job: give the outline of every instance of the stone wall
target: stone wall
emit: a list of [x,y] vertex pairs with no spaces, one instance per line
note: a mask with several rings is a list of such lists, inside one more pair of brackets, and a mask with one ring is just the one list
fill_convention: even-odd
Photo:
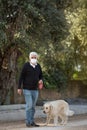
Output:
[[[57,89],[56,90],[52,89],[51,90],[49,89],[44,89],[39,91],[39,96],[38,100],[50,100],[65,99],[69,99],[82,98],[86,98],[87,100],[87,85],[85,85],[80,81],[70,81],[68,85],[65,90],[61,89],[63,90],[59,93]],[[20,104],[25,103],[23,93],[22,96],[19,96],[17,93],[17,87],[15,92],[14,90],[14,95],[9,98],[11,100],[7,103],[6,103],[7,105],[10,101],[10,104]],[[61,87],[62,89],[62,86]]]
[[[53,100],[62,99],[66,99],[67,97],[67,99],[71,98],[75,99],[76,98],[86,98],[87,100],[87,85],[82,85],[84,84],[80,81],[71,81],[68,86],[67,86],[65,90],[62,90],[59,94],[57,88],[56,90],[50,89],[52,90],[48,89],[44,89],[39,91],[39,100]],[[24,97],[22,96],[16,95],[15,99],[16,98],[15,102],[16,100],[16,103],[24,103]]]
[[[61,99],[68,98],[87,98],[87,85],[85,85],[80,81],[71,81],[68,83],[68,87],[67,85],[66,89],[63,90],[63,88],[62,90],[59,94],[57,90],[54,90],[44,89],[40,91],[40,98],[44,100],[46,100],[44,99],[48,100],[60,99],[61,97]],[[60,87],[62,88],[62,86]]]

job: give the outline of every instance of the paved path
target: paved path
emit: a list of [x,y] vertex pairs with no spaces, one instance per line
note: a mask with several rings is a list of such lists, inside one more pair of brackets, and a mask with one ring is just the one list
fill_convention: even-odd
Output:
[[46,127],[34,128],[23,128],[19,129],[21,128],[15,129],[11,129],[14,130],[30,130],[28,129],[33,130],[87,130],[87,127],[83,126],[85,127],[81,126],[78,126],[80,127]]
[[72,120],[68,122],[69,123],[65,126],[56,126],[56,127],[52,125],[54,124],[49,124],[49,126],[44,126],[44,124],[39,124],[43,126],[36,128],[32,127],[34,128],[26,128],[26,127],[23,123],[23,127],[21,123],[21,128],[20,125],[18,126],[13,125],[15,126],[13,126],[9,125],[11,126],[4,127],[0,127],[1,129],[0,130],[87,130],[87,119],[81,120],[78,119],[78,122],[77,120],[73,120],[72,122]]
[[[42,126],[38,128],[26,128],[25,123],[25,106],[24,104],[22,105],[12,105],[0,106],[0,130],[30,130],[28,129],[33,130],[87,130],[87,105],[70,105],[70,108],[75,111],[75,116],[70,118],[72,119],[70,120],[69,118],[68,124],[65,126],[60,126],[54,127],[53,124],[49,124],[49,126],[44,126],[44,124],[43,120],[40,120],[41,119],[46,117],[46,116],[43,112],[42,106],[39,107],[39,106],[36,107],[36,111],[35,118],[39,118],[40,122],[38,123]],[[82,115],[83,117],[82,119],[81,117]],[[2,123],[5,122],[7,123]],[[80,115],[81,113],[81,116]]]
[[[21,105],[8,105],[0,106],[0,121],[9,121],[24,120],[25,118],[25,105],[23,104],[19,104]],[[87,113],[87,105],[70,105],[70,109],[74,111],[75,113],[75,115],[82,114],[83,114]],[[42,106],[38,106],[37,105],[36,110],[35,118],[46,117],[46,116],[43,112],[43,107]]]

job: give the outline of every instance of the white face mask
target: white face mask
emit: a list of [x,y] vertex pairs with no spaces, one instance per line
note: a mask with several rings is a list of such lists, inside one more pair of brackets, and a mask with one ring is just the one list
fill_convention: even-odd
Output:
[[37,59],[34,59],[34,58],[30,60],[32,64],[36,65],[37,63]]

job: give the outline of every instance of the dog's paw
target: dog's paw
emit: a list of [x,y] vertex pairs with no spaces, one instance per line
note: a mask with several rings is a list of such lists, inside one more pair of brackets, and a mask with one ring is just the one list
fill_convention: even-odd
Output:
[[61,122],[60,125],[64,126],[64,125],[68,124],[65,122]]
[[48,126],[47,122],[46,124],[45,122],[44,126]]
[[61,126],[61,123],[58,123],[58,126]]

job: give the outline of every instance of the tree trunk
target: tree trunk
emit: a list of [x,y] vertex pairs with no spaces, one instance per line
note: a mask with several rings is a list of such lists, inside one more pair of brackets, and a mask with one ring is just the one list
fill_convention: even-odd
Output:
[[9,51],[7,55],[8,56],[4,58],[2,67],[0,73],[0,104],[2,105],[6,103],[8,96],[13,98],[10,99],[12,100],[8,99],[10,100],[9,103],[15,103],[14,97],[14,93],[16,89],[16,71],[17,57],[17,51],[19,51],[15,48],[11,48],[7,51]]

